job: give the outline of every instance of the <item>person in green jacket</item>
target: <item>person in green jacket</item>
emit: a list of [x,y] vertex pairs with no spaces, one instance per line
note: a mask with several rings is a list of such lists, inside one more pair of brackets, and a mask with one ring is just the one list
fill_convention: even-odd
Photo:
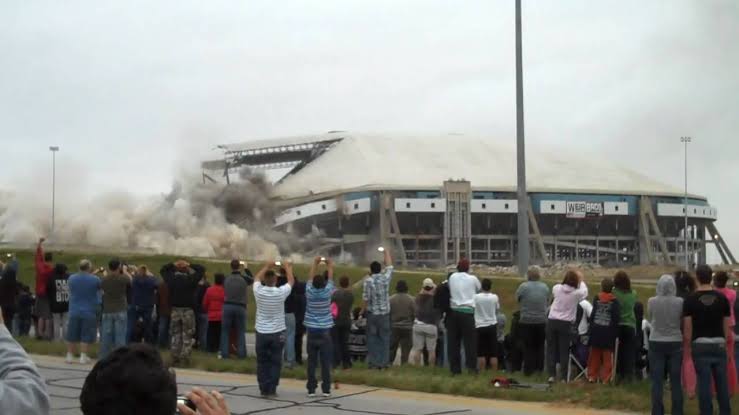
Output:
[[629,277],[625,271],[618,271],[614,277],[614,284],[615,288],[613,292],[619,305],[620,311],[620,315],[618,337],[619,341],[617,359],[617,380],[620,382],[633,382],[636,360],[637,347],[636,332],[636,318],[634,310],[637,299],[635,292],[631,288],[631,282]]

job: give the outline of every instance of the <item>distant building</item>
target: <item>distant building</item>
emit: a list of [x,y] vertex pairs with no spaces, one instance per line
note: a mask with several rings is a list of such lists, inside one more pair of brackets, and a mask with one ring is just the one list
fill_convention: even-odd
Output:
[[[457,135],[435,136],[389,136],[331,132],[327,134],[264,140],[222,146],[226,159],[203,162],[203,177],[217,182],[245,164],[256,168],[292,168],[275,186],[272,197],[284,210],[275,223],[276,227],[307,233],[315,227],[324,232],[325,251],[335,254],[345,251],[360,259],[375,257],[377,245],[391,246],[399,262],[415,265],[436,265],[454,263],[462,254],[477,263],[508,265],[516,263],[517,242],[516,151],[494,139]],[[589,159],[577,154],[547,152],[531,147],[527,153],[532,262],[544,264],[560,260],[598,263],[612,266],[654,263],[685,263],[683,191],[623,168],[617,162]],[[688,249],[690,263],[705,263],[707,244],[714,244],[725,263],[736,262],[715,226],[718,211],[702,196],[691,194],[688,201],[689,233]]]

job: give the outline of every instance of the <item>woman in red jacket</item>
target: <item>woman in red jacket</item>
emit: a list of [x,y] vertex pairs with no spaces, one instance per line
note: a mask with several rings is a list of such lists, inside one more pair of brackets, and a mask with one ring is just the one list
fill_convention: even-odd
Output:
[[225,278],[224,274],[220,273],[214,275],[215,285],[208,288],[204,296],[202,306],[202,311],[207,314],[208,318],[207,339],[207,352],[212,353],[218,350],[220,342],[222,317],[225,294],[223,285]]

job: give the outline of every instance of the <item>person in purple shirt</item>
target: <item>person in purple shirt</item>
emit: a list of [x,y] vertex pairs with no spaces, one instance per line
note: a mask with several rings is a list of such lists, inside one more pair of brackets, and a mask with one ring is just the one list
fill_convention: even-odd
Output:
[[91,273],[92,265],[89,260],[83,259],[80,263],[79,272],[69,277],[68,283],[69,293],[69,311],[66,338],[68,352],[66,359],[66,363],[73,363],[75,347],[79,343],[80,353],[80,364],[86,364],[90,362],[87,353],[89,345],[95,342],[97,331],[97,320],[96,315],[98,304],[98,294],[101,288],[101,281],[97,276]]

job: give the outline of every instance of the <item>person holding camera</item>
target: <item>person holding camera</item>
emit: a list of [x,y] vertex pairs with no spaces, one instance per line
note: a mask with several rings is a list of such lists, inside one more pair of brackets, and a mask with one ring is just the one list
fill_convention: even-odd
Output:
[[255,278],[254,293],[256,304],[256,333],[257,375],[260,392],[263,397],[276,397],[276,390],[280,380],[283,350],[286,339],[286,331],[284,307],[284,303],[291,291],[295,281],[291,264],[287,263],[284,264],[288,280],[287,284],[277,287],[277,276],[273,268],[282,264],[271,261],[264,265]]
[[205,268],[199,265],[191,264],[184,260],[179,260],[175,263],[166,265],[161,269],[161,274],[167,285],[171,307],[170,328],[170,334],[172,365],[177,367],[180,363],[188,364],[192,349],[196,328],[194,309],[195,294],[199,284],[205,273]]
[[[304,323],[307,333],[307,348],[308,356],[307,375],[308,379],[307,383],[308,397],[315,397],[318,383],[315,374],[317,366],[320,360],[322,380],[321,388],[324,397],[331,397],[332,342],[331,331],[334,325],[333,317],[331,311],[331,298],[334,290],[333,277],[334,268],[332,260],[319,257],[315,257],[309,274],[313,277],[311,283],[306,284],[306,313]],[[316,270],[321,263],[326,263],[327,269],[325,274],[317,274]]]
[[[131,303],[128,308],[127,341],[130,343],[138,340],[142,337],[145,342],[151,344],[153,343],[153,326],[152,317],[158,284],[156,279],[153,274],[149,271],[146,265],[141,265],[133,277],[131,284]],[[140,318],[143,322],[141,336],[136,335],[135,331],[136,323]]]
[[128,271],[128,266],[123,264],[119,259],[112,259],[108,265],[108,273],[102,277],[101,288],[103,292],[103,303],[101,333],[101,343],[100,347],[99,358],[104,358],[113,350],[126,345],[127,341],[126,335],[127,331],[127,292],[131,282],[132,278]]
[[220,357],[224,359],[229,358],[230,344],[230,334],[233,329],[236,335],[237,353],[238,357],[242,359],[246,357],[247,353],[245,340],[246,326],[247,298],[247,287],[253,284],[254,281],[249,270],[245,268],[246,263],[233,258],[230,265],[232,272],[225,279],[223,286],[225,297],[221,322]]

